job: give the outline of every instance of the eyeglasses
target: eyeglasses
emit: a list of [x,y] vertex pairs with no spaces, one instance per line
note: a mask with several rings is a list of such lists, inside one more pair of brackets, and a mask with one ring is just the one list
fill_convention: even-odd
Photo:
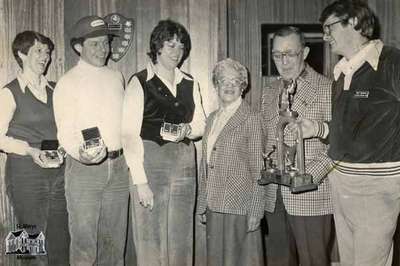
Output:
[[333,22],[329,24],[323,25],[323,29],[324,33],[325,34],[329,36],[331,33],[331,27],[334,25],[347,20],[348,19],[340,19],[340,20]]
[[303,49],[302,49],[297,52],[276,52],[278,51],[272,52],[272,56],[274,60],[278,60],[282,61],[285,56],[288,59],[294,59],[299,56]]
[[235,88],[235,87],[237,88],[241,86],[242,85],[242,81],[234,79],[232,80],[221,80],[217,81],[217,85],[220,87],[229,88]]

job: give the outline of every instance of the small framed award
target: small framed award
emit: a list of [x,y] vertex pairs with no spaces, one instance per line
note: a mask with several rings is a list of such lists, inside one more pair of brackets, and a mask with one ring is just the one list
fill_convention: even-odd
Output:
[[51,168],[58,168],[63,163],[64,157],[64,156],[59,153],[59,144],[57,140],[43,140],[41,143],[41,150],[44,151],[44,156],[41,155],[40,158],[46,166],[46,167]]
[[165,140],[175,142],[180,135],[181,135],[182,127],[181,125],[177,124],[169,123],[167,122],[163,122],[160,131],[160,135],[164,141]]

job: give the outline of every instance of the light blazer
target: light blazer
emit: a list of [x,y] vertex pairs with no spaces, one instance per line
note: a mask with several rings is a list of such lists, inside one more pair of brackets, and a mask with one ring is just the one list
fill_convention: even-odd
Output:
[[[282,186],[282,195],[284,204],[288,213],[292,215],[303,216],[312,216],[329,214],[333,211],[332,207],[330,186],[326,176],[332,167],[331,162],[327,154],[328,145],[324,143],[318,138],[305,139],[305,156],[306,172],[312,174],[314,178],[314,182],[319,184],[317,191],[309,192],[298,194],[292,194],[287,187]],[[314,71],[310,66],[306,65],[306,69],[297,80],[297,89],[294,99],[292,109],[298,112],[299,116],[313,120],[322,121],[330,121],[331,117],[331,97],[332,81]],[[276,142],[276,127],[279,117],[278,110],[279,96],[281,90],[282,82],[279,80],[272,84],[272,86],[264,89],[262,100],[261,110],[263,117],[264,128],[268,134],[266,152],[271,151]],[[274,211],[276,199],[277,186],[276,184],[267,185],[266,192],[266,209],[269,213]],[[285,130],[285,142],[291,146],[295,144],[294,139],[294,135]]]
[[202,144],[202,158],[200,168],[199,188],[197,214],[204,214],[207,208],[216,212],[240,215],[254,216],[260,218],[263,216],[265,204],[265,187],[257,185],[257,180],[260,176],[260,171],[263,166],[262,154],[264,146],[264,140],[260,114],[251,111],[250,107],[244,100],[237,110],[229,120],[219,135],[212,150],[209,163],[207,165],[207,141],[210,130],[215,118],[216,112],[214,112],[208,117]]

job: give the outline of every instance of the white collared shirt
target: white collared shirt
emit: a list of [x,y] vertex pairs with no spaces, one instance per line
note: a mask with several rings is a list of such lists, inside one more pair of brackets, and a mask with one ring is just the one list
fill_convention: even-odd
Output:
[[75,159],[79,160],[79,148],[83,143],[82,130],[93,127],[98,127],[101,136],[108,150],[113,151],[121,149],[121,128],[122,108],[124,93],[124,80],[121,73],[106,66],[100,67],[93,66],[81,59],[74,67],[61,77],[56,86],[53,96],[54,113],[57,127],[57,136],[61,146]]
[[222,105],[220,105],[221,107],[217,110],[211,127],[210,132],[207,138],[207,162],[209,162],[211,156],[212,148],[213,148],[218,137],[225,126],[227,124],[229,120],[235,113],[241,104],[242,102],[242,98],[240,97],[232,103],[225,107],[222,107]]
[[[10,122],[11,122],[17,107],[15,100],[9,88],[5,87],[2,89],[0,89],[0,104],[1,108],[0,117],[0,149],[8,153],[12,153],[20,155],[27,155],[27,151],[30,147],[26,141],[19,140],[12,137],[6,135],[8,131]],[[42,74],[40,77],[40,83],[36,86],[32,84],[34,84],[33,79],[30,75],[26,73],[21,72],[17,74],[17,79],[22,92],[25,93],[27,87],[36,99],[44,103],[47,103],[47,95],[46,86],[52,88],[49,84],[46,78]]]
[[383,42],[380,40],[371,40],[359,51],[349,60],[344,57],[335,65],[333,73],[334,73],[334,79],[337,80],[342,72],[345,76],[344,83],[344,90],[349,90],[353,74],[367,61],[375,71],[377,70],[379,61],[379,57],[381,53],[383,46]]
[[[122,138],[124,151],[128,151],[126,154],[126,159],[132,175],[133,184],[143,184],[147,183],[147,178],[145,173],[143,164],[144,158],[144,154],[143,141],[140,135],[141,131],[144,108],[144,98],[143,89],[137,77],[133,77],[126,89],[123,107],[122,124]],[[205,116],[201,101],[201,97],[198,82],[194,79],[193,96],[195,108],[192,122],[189,123],[192,129],[191,133],[188,137],[192,139],[202,136],[205,125]],[[151,79],[156,74],[160,79],[168,88],[173,95],[176,96],[177,90],[177,85],[184,79],[193,80],[176,67],[175,71],[174,84],[172,84],[157,74],[153,64],[149,63],[147,66],[147,81]]]

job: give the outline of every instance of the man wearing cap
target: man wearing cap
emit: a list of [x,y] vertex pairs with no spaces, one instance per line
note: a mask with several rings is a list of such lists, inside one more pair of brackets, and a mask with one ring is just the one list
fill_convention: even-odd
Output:
[[[54,110],[60,144],[67,152],[65,180],[65,190],[69,215],[69,226],[71,238],[70,255],[70,265],[124,265],[123,257],[126,232],[128,196],[129,192],[128,168],[121,147],[121,117],[124,92],[124,79],[120,72],[110,69],[105,65],[110,51],[110,33],[104,20],[96,16],[88,16],[79,20],[74,26],[71,41],[71,46],[80,57],[77,64],[61,77],[55,89],[54,96]],[[90,142],[84,133],[89,128]]]

